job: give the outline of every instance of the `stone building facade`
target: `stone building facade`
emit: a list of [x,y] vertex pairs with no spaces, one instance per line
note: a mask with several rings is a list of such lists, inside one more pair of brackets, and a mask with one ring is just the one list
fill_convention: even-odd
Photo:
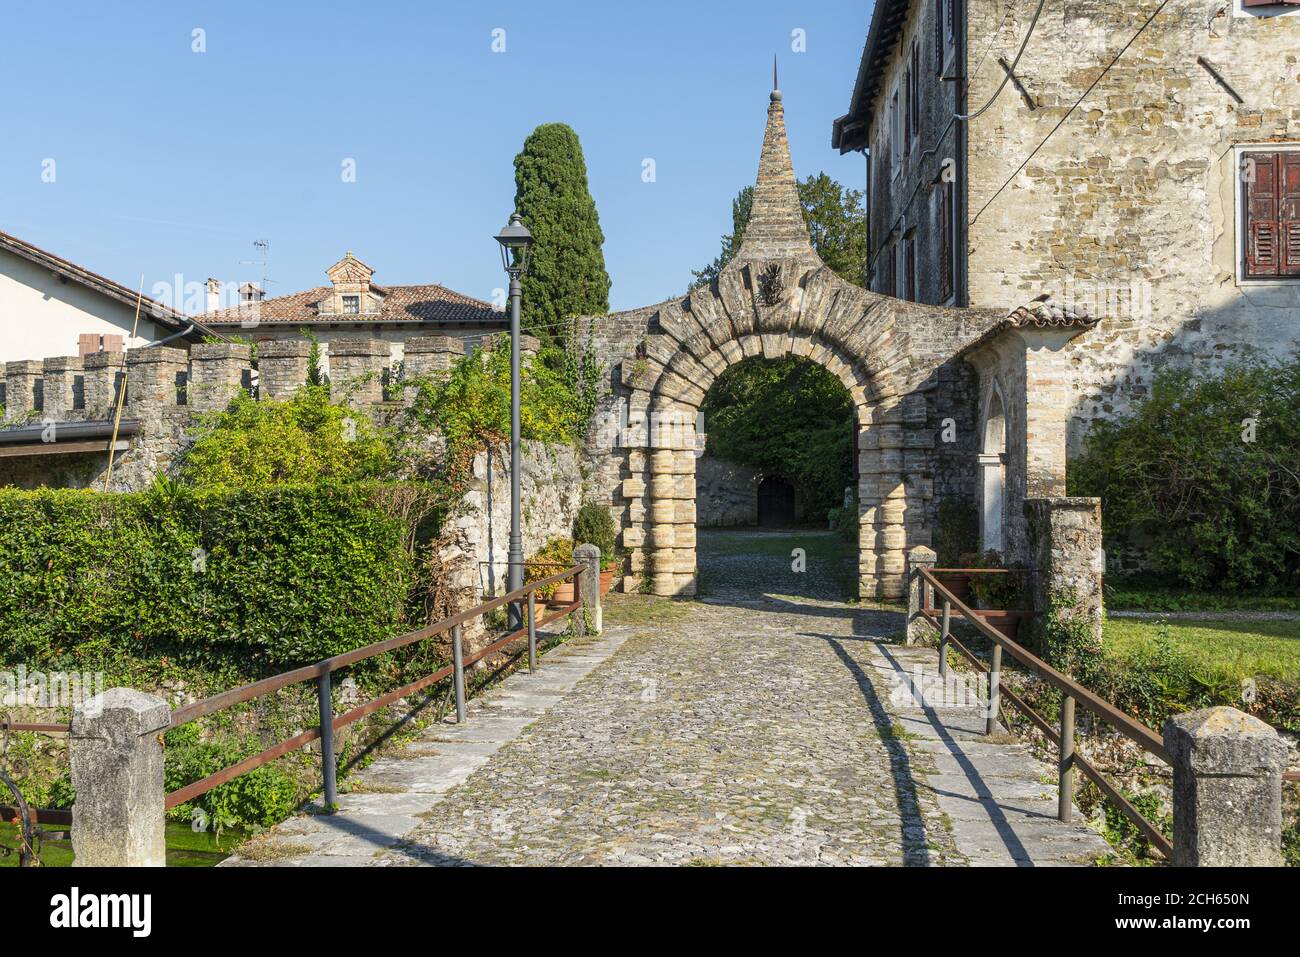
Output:
[[322,365],[327,374],[333,374],[333,340],[363,338],[386,342],[389,371],[404,361],[407,340],[432,336],[452,336],[471,348],[484,339],[509,328],[506,314],[491,304],[457,292],[439,284],[382,286],[374,281],[374,270],[350,252],[325,271],[330,284],[285,296],[266,298],[258,287],[248,282],[240,288],[238,305],[218,309],[224,292],[216,279],[208,280],[209,309],[202,319],[210,328],[233,338],[263,343],[303,339],[305,330],[322,344]]
[[[1096,331],[1063,347],[1070,453],[1076,452],[1091,421],[1122,413],[1148,392],[1153,375],[1166,366],[1191,366],[1211,372],[1246,349],[1285,356],[1300,346],[1300,10],[1294,5],[1221,0],[1198,7],[1120,4],[1109,0],[1080,0],[1046,5],[1034,22],[1035,4],[996,0],[881,0],[876,5],[848,113],[834,123],[833,146],[868,153],[872,289],[921,302],[996,307],[1048,293],[1063,310],[1099,317]],[[992,385],[985,378],[979,428],[982,445]]]

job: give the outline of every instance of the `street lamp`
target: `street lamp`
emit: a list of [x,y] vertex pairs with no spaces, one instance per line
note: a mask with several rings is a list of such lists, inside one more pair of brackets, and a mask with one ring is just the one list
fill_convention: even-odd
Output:
[[[510,483],[511,512],[507,559],[507,593],[523,587],[523,551],[521,525],[520,482],[520,308],[522,293],[520,279],[527,271],[530,250],[534,241],[530,232],[523,223],[518,212],[512,214],[508,223],[495,238],[500,245],[503,265],[509,277],[511,356],[511,416]],[[520,602],[510,604],[510,629],[522,628],[522,612]]]

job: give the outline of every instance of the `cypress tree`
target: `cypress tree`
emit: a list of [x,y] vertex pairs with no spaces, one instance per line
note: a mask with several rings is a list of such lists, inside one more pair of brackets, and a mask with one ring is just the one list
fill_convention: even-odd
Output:
[[590,194],[584,157],[577,134],[567,124],[551,123],[539,126],[528,136],[514,162],[516,185],[515,207],[535,239],[529,273],[523,280],[522,328],[545,342],[564,342],[567,321],[578,316],[608,313],[610,280],[602,251],[604,239],[594,201]]

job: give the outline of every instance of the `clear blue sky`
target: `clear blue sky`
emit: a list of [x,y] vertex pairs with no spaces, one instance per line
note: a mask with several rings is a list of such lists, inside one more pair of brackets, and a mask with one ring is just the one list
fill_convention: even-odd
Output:
[[[145,275],[146,289],[180,272],[186,281],[260,279],[252,240],[270,240],[270,296],[325,283],[324,270],[350,249],[374,268],[379,284],[438,282],[486,300],[503,281],[493,235],[506,221],[513,200],[513,157],[532,127],[551,120],[572,124],[581,139],[602,226],[614,309],[646,305],[683,291],[691,272],[716,255],[719,235],[730,228],[730,198],[755,177],[774,52],[778,54],[794,163],[799,177],[822,170],[855,189],[864,185],[862,156],[839,157],[829,146],[831,120],[845,112],[870,18],[871,2],[517,2],[140,2],[131,3],[13,4],[6,13],[4,138],[0,142],[0,228],[132,287]],[[806,30],[806,53],[790,51],[794,29]],[[506,53],[492,53],[492,30],[505,29]],[[206,53],[191,52],[194,28],[206,31]],[[345,157],[356,160],[356,183],[341,181]],[[641,181],[645,157],[656,162],[657,182]],[[41,182],[44,160],[54,159],[55,183]]]

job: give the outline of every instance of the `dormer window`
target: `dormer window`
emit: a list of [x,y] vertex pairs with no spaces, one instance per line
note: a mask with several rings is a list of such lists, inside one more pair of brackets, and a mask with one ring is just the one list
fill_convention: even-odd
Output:
[[360,313],[360,307],[359,296],[355,295],[345,295],[341,297],[342,299],[342,312],[346,315],[356,315]]

